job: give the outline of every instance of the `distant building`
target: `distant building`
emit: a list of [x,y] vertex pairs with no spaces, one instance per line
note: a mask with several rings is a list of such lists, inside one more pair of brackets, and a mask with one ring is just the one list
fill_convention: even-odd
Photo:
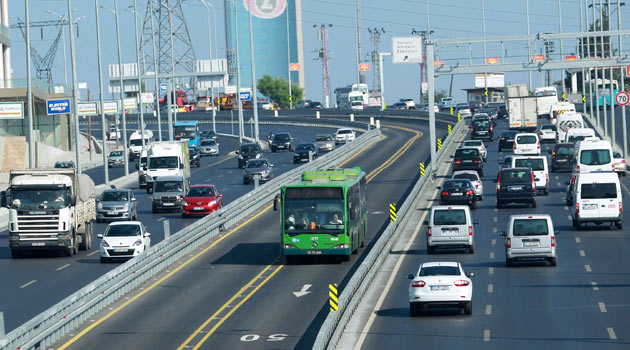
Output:
[[[259,1],[252,0],[255,7],[252,11],[252,18],[256,75],[258,79],[267,74],[273,77],[282,77],[288,81],[289,64],[296,64],[291,74],[292,83],[304,88],[304,62],[302,33],[301,0],[281,0]],[[225,0],[226,46],[230,85],[236,85],[236,32],[234,6],[236,2],[238,17],[238,39],[240,62],[241,86],[246,87],[251,87],[249,19],[249,11],[246,5],[251,2],[247,0]],[[290,61],[287,47],[288,43],[290,47]],[[287,32],[290,37],[287,44]],[[289,16],[287,29],[287,15]]]
[[9,86],[12,73],[10,55],[10,34],[9,23],[8,4],[8,0],[0,0],[0,87],[7,87]]
[[[485,88],[470,88],[466,89],[461,89],[467,92],[467,101],[470,102],[486,101],[485,92]],[[487,102],[505,102],[505,97],[504,88],[488,87],[488,93]]]

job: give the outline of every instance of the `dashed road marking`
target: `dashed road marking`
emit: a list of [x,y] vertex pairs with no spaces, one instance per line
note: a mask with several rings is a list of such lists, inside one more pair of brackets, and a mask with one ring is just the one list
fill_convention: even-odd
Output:
[[489,275],[493,275],[494,273],[494,267],[489,267],[488,271]]
[[68,267],[69,265],[70,267],[70,264],[66,264],[64,265],[59,267],[54,270],[59,271]]
[[593,282],[595,281],[591,282],[592,288],[594,291],[598,291],[599,289],[597,282]]
[[568,206],[564,206],[564,210],[567,211],[569,211],[569,207]]
[[165,220],[165,217],[162,217],[157,220],[157,221],[161,221]]
[[496,245],[496,239],[492,239],[491,242],[491,243],[493,246]]
[[494,222],[496,223],[498,221],[498,217],[495,216],[493,219]]
[[561,184],[558,180],[557,185],[557,186],[561,186]]
[[585,257],[585,251],[583,250],[579,250],[579,252],[580,256]]
[[608,312],[607,311],[605,304],[603,302],[599,302],[598,304],[600,311],[600,312],[604,313]]
[[569,215],[567,216],[568,220],[572,220],[572,216]]
[[490,341],[490,330],[484,330],[484,341],[486,342]]
[[494,208],[494,212],[498,212],[498,209],[496,208]]
[[492,311],[492,305],[490,304],[488,305],[486,305],[485,311],[485,315],[491,315]]
[[577,243],[581,243],[581,241],[580,237],[575,237],[576,244]]
[[607,331],[611,340],[617,340],[617,337],[615,333],[613,328],[608,326]]
[[21,286],[19,287],[22,289],[27,287],[37,282],[37,280],[33,280],[29,282],[24,284]]
[[553,177],[557,180],[559,180],[559,176],[557,175]]
[[493,227],[493,233],[496,233],[498,231],[497,227]]
[[96,251],[93,251],[87,254],[87,256],[91,256],[96,254],[99,253],[99,250],[94,250]]
[[493,293],[493,284],[488,284],[487,291],[487,293]]
[[489,258],[492,259],[496,258],[495,257],[495,253],[494,252],[490,252],[489,254]]
[[585,267],[586,272],[592,272],[591,266],[587,264],[588,265],[584,265]]

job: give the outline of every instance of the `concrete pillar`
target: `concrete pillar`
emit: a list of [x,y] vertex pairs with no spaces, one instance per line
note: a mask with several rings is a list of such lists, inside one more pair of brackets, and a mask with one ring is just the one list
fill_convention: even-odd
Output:
[[4,88],[6,87],[5,80],[6,76],[5,73],[6,71],[4,61],[4,55],[5,45],[1,44],[0,45],[0,88]]
[[376,120],[376,128],[379,129],[380,129],[380,120]]
[[[12,84],[8,80],[12,79],[11,72],[10,47],[11,46],[4,46],[0,52],[3,57],[2,68],[3,72],[2,73],[3,77],[7,83],[2,87],[9,88]],[[1,23],[7,27],[11,26],[9,22],[8,5],[8,0],[1,0],[0,8],[1,16]]]
[[577,76],[577,72],[573,72],[575,73],[571,73],[571,92],[573,93],[577,93],[578,91],[578,85]]
[[353,122],[354,122],[354,114],[350,114],[350,121]]
[[370,117],[370,125],[374,125],[374,117]]
[[320,111],[316,111],[316,119],[320,119]]

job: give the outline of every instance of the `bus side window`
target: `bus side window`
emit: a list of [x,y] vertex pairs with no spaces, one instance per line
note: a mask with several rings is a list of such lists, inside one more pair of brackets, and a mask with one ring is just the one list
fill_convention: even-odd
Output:
[[278,206],[280,206],[281,197],[280,194],[277,194],[274,198],[273,206],[273,210],[276,211],[278,210]]

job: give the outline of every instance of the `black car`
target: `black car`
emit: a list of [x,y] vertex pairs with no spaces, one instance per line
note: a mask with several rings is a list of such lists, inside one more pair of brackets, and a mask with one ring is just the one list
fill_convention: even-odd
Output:
[[390,106],[389,108],[397,110],[405,110],[409,109],[409,106],[405,103],[401,102],[397,102]]
[[289,133],[279,133],[274,135],[269,143],[269,145],[271,152],[275,152],[280,149],[284,149],[286,150],[293,151],[293,146],[292,142],[293,138]]
[[507,107],[505,104],[501,104],[498,106],[497,113],[497,117],[498,119],[507,118],[508,116]]
[[216,141],[217,135],[214,131],[210,130],[211,131],[205,130],[207,131],[201,131],[200,134],[202,140],[205,139],[215,139]]
[[483,113],[487,114],[490,120],[492,121],[493,125],[496,125],[497,115],[497,108],[488,107],[484,107],[476,110],[475,113]]
[[483,167],[484,163],[481,155],[477,148],[467,148],[463,147],[456,150],[454,156],[452,156],[453,160],[453,171],[462,170],[473,170],[477,171],[480,177],[483,177]]
[[513,150],[515,137],[518,133],[518,131],[514,130],[510,130],[508,131],[504,131],[501,135],[498,141],[498,151],[500,152],[504,150]]
[[449,179],[444,182],[440,189],[440,205],[468,205],[472,209],[476,209],[476,199],[474,187],[471,181],[466,179]]
[[70,160],[68,161],[58,161],[54,164],[54,168],[67,169],[73,169],[75,168],[75,164],[74,161]]
[[318,151],[316,146],[312,143],[304,143],[296,145],[295,151],[293,155],[293,163],[298,163],[302,161],[309,161],[309,151],[312,155],[312,160],[316,159],[318,156]]
[[505,204],[512,203],[524,203],[529,204],[532,208],[536,208],[537,204],[536,197],[535,176],[531,168],[505,168],[500,171],[497,177],[497,208],[502,208]]
[[312,102],[314,101],[308,100],[301,100],[297,102],[294,107],[297,109],[311,108]]
[[480,109],[484,107],[485,106],[484,102],[478,101],[472,101],[474,102],[469,102],[469,106],[471,111],[471,113],[476,113],[478,109]]
[[191,167],[194,165],[199,168],[201,165],[201,156],[196,148],[192,147],[190,148],[189,149],[189,153],[190,165]]
[[550,151],[551,155],[551,172],[564,171],[572,171],[574,165],[575,151],[575,143],[565,142],[567,143],[559,143],[555,144],[554,149]]
[[238,154],[238,167],[243,168],[249,159],[261,158],[263,157],[263,153],[262,149],[259,144],[255,143],[246,143],[241,145],[238,151],[235,152]]
[[478,119],[473,121],[471,125],[471,139],[480,139],[484,138],[488,139],[492,141],[494,137],[494,128],[489,120]]
[[322,103],[316,101],[312,101],[314,102],[311,102],[310,108],[315,109],[323,109],[323,107]]

